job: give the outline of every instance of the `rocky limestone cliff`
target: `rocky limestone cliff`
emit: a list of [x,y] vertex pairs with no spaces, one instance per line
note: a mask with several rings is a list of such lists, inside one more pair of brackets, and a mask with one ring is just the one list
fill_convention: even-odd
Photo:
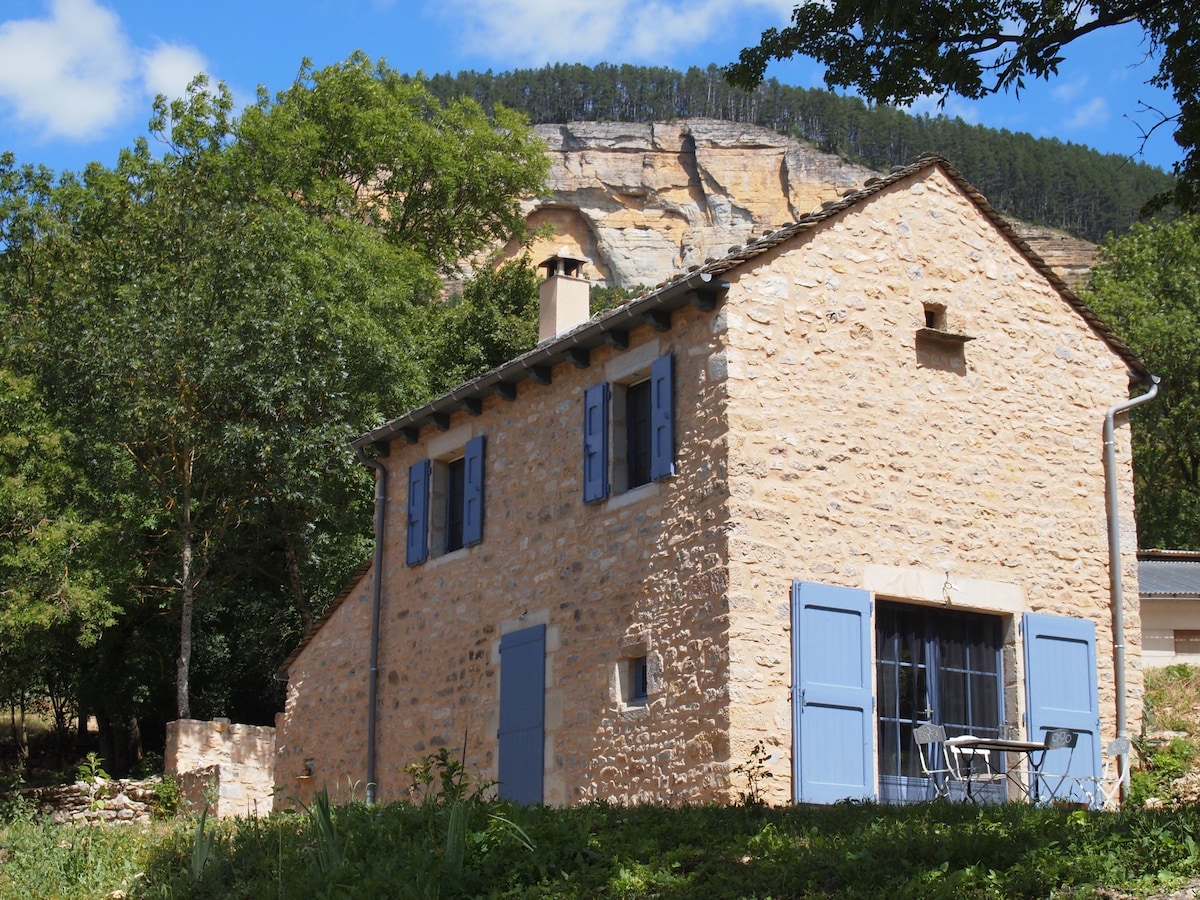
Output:
[[[593,262],[585,274],[593,280],[629,288],[654,285],[747,243],[751,238],[794,221],[828,201],[863,186],[863,181],[877,173],[758,126],[708,119],[691,119],[647,124],[586,122],[536,126],[552,161],[548,194],[525,202],[527,222],[550,233],[533,244],[533,261],[539,262],[563,247]],[[1058,232],[1021,225],[1021,236],[1072,285],[1090,264],[1095,246]],[[508,247],[505,255],[513,255],[519,248]]]

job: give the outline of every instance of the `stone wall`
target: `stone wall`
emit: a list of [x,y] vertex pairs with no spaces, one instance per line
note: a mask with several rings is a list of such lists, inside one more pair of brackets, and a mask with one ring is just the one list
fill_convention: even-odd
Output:
[[[759,739],[773,754],[772,800],[787,801],[791,779],[789,585],[797,579],[869,589],[878,597],[993,613],[1008,623],[1008,723],[1020,733],[1024,696],[1018,617],[1024,610],[1087,618],[1096,623],[1104,743],[1115,734],[1101,425],[1108,407],[1128,397],[1127,367],[946,178],[936,172],[915,183],[901,182],[739,274],[719,314],[727,330],[730,485],[730,664],[734,758],[743,759]],[[1141,689],[1133,500],[1128,427],[1117,429],[1131,722],[1139,722]],[[926,345],[919,335],[928,308],[943,312],[946,331],[974,339]]]
[[[630,331],[630,349],[597,348],[587,369],[555,366],[549,386],[522,381],[515,403],[489,396],[480,415],[455,414],[444,432],[424,427],[417,446],[394,440],[387,456],[386,563],[379,666],[378,781],[381,800],[403,798],[409,781],[402,767],[446,746],[459,758],[465,742],[467,770],[477,778],[496,780],[500,637],[539,622],[547,626],[545,802],[561,805],[583,799],[704,801],[723,797],[728,751],[724,520],[724,419],[720,412],[721,373],[709,364],[719,350],[710,315],[690,308],[676,312],[670,332],[659,334],[647,326]],[[362,790],[365,777],[365,697],[370,579],[367,575],[292,665],[276,783],[285,796],[311,772],[304,789]],[[669,352],[675,357],[677,476],[586,506],[582,501],[582,396],[588,385],[615,380]],[[487,436],[483,543],[410,567],[405,564],[407,468],[418,459],[451,454],[478,433]],[[660,673],[644,706],[622,700],[623,665],[643,654]]]
[[165,771],[176,778],[186,799],[195,811],[207,804],[213,816],[267,815],[273,808],[276,747],[275,729],[270,727],[233,724],[223,718],[212,721],[178,720],[167,724]]
[[366,772],[365,746],[373,568],[367,567],[346,590],[320,628],[318,647],[290,665],[284,713],[276,719],[277,749],[274,783],[280,802],[289,806],[310,803],[319,788],[325,788],[333,798],[343,801],[364,795]]
[[152,820],[157,785],[162,781],[157,777],[149,780],[97,779],[43,788],[22,789],[21,796],[36,804],[40,814],[49,816],[57,824],[115,825],[144,824]]

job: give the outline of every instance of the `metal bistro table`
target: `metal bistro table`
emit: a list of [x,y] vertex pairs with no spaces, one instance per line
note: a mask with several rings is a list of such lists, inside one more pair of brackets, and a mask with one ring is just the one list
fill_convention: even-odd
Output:
[[[949,752],[958,754],[960,767],[965,759],[965,768],[960,768],[960,778],[965,781],[968,799],[974,801],[972,787],[998,783],[1005,780],[1015,786],[1022,795],[1036,802],[1040,800],[1040,775],[1048,749],[1055,749],[1049,743],[997,738],[984,738],[965,735],[945,740],[945,746]],[[1024,757],[1028,783],[1022,783],[1020,776],[1020,766],[1008,768],[1006,757],[1004,771],[999,770],[993,760],[992,753],[999,755],[1016,754]],[[975,773],[973,764],[982,757],[987,768],[985,772]]]

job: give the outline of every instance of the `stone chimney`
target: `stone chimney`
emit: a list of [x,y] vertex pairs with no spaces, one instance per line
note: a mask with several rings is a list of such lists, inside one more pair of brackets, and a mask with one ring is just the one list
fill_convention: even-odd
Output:
[[546,270],[546,277],[539,287],[540,305],[539,328],[539,343],[553,338],[570,330],[590,318],[589,301],[589,282],[581,275],[585,259],[571,255],[565,246],[537,266]]

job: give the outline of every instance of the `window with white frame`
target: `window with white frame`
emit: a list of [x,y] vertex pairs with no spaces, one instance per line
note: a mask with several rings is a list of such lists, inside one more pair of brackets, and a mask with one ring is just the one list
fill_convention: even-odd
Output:
[[424,459],[410,466],[408,480],[406,557],[408,565],[416,565],[432,557],[437,557],[481,542],[483,534],[484,488],[484,435],[470,438],[459,452],[447,454],[439,458]]
[[674,474],[674,409],[672,356],[668,354],[653,359],[647,366],[610,381],[602,382],[587,389],[584,396],[584,500],[590,503],[605,499],[611,493],[619,494]]

